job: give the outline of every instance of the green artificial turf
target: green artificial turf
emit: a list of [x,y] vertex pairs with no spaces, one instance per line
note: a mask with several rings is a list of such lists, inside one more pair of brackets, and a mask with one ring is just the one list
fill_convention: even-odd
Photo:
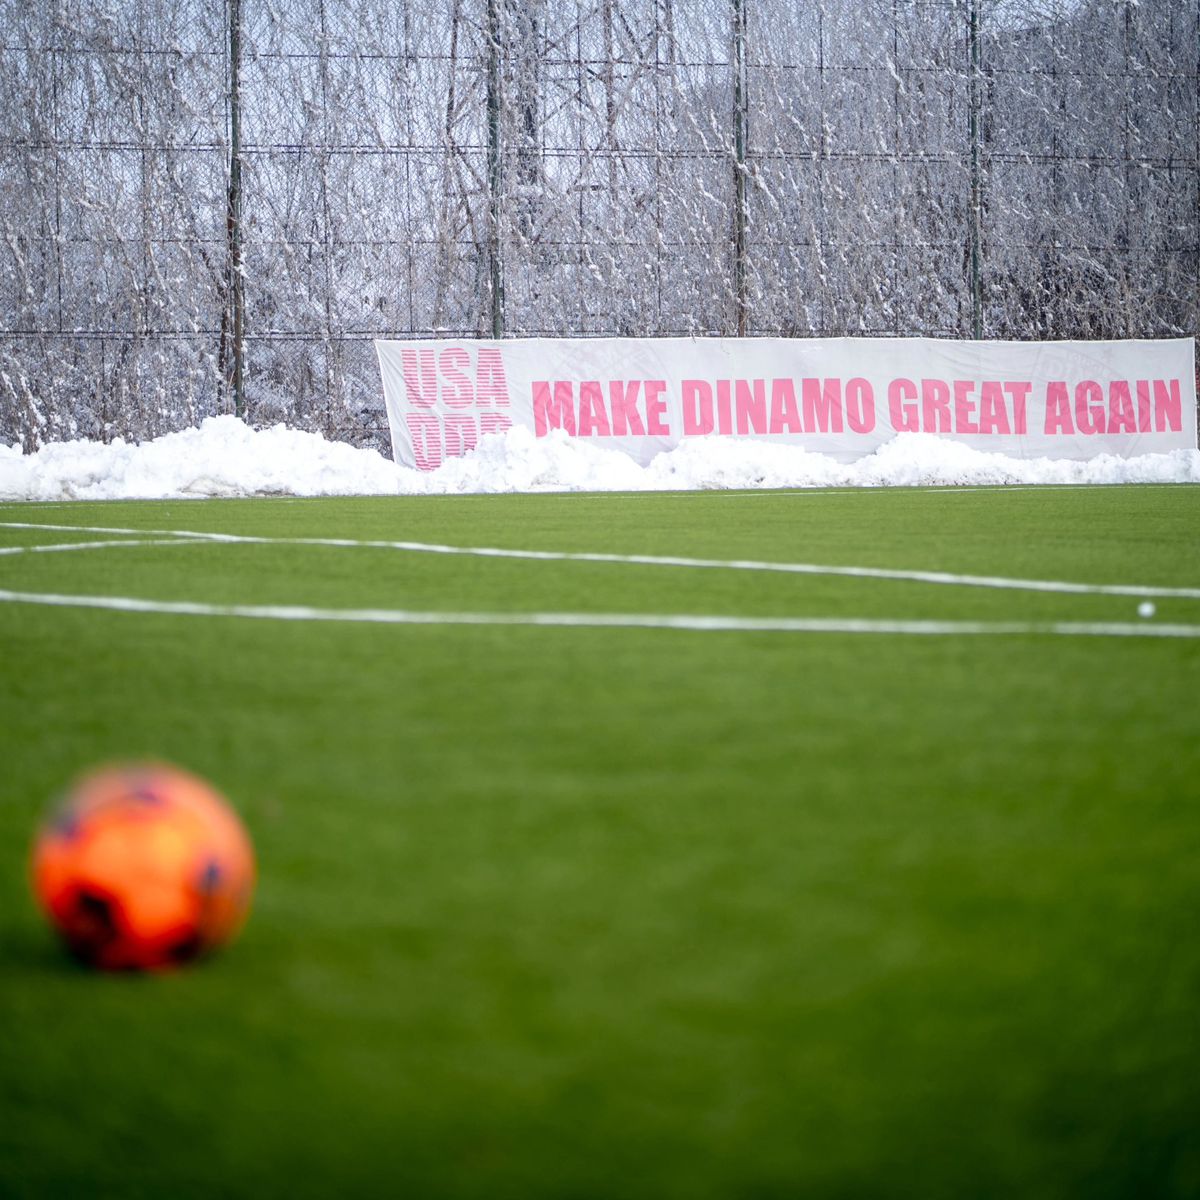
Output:
[[[1200,1185],[1200,640],[1022,635],[936,637],[501,626],[383,626],[116,612],[0,602],[0,1196],[556,1198],[1197,1196]],[[1200,488],[1113,488],[289,500],[0,506],[0,522],[210,531],[277,538],[395,539],[456,545],[854,565],[1071,581],[1200,588]],[[516,560],[271,543],[145,546],[0,556],[2,590],[336,608],[1138,623],[1137,599],[647,565]],[[173,760],[212,779],[239,807],[256,843],[261,877],[253,916],[236,945],[189,971],[146,977],[90,975],[63,956],[31,901],[25,876],[30,840],[47,800],[88,764],[143,755]],[[0,547],[109,538],[0,526]],[[1200,600],[1166,598],[1150,623],[1200,624]]]

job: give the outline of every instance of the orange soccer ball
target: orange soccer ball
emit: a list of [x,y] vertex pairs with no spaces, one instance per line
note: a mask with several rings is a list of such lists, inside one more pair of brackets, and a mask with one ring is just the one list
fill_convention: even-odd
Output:
[[38,833],[32,855],[32,881],[37,898],[72,953],[86,965],[109,970],[155,969],[184,963],[234,938],[248,914],[256,873],[253,849],[243,826],[224,798],[204,780],[165,763],[140,763],[100,768],[78,780]]

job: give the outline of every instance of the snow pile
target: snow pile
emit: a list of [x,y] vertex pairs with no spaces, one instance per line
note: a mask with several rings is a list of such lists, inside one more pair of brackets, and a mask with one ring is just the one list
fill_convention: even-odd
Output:
[[696,438],[641,467],[619,452],[576,440],[558,431],[541,440],[520,427],[486,439],[469,456],[449,460],[436,472],[424,473],[398,466],[376,453],[280,426],[256,432],[235,417],[208,418],[202,426],[140,445],[78,441],[52,444],[27,457],[16,447],[0,447],[0,500],[183,498],[274,495],[449,494],[531,491],[633,491],[759,488],[1022,484],[1200,483],[1200,452],[1192,449],[1125,459],[1104,455],[1086,462],[1042,459],[1020,460],[979,452],[952,441],[921,434],[900,434],[870,456],[848,465],[793,447],[744,439]]
[[172,434],[135,446],[118,439],[109,445],[82,440],[48,444],[32,455],[22,456],[18,448],[0,449],[0,498],[37,500],[220,497],[255,495],[320,495],[398,492],[398,468],[374,451],[365,451],[281,426],[257,432],[233,416],[210,418],[199,428]]

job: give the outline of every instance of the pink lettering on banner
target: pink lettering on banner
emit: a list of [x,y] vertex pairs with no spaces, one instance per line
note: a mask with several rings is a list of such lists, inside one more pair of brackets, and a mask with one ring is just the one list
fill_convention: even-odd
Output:
[[478,434],[476,422],[473,416],[462,414],[447,414],[443,420],[444,451],[446,457],[457,457],[465,454],[476,447],[478,440]]
[[923,379],[921,386],[923,428],[925,432],[944,432],[948,433],[952,431],[952,422],[950,408],[950,387],[945,381],[938,379]]
[[996,381],[985,381],[981,384],[980,395],[980,409],[979,432],[983,434],[1010,434],[1011,430],[1002,385]]
[[663,396],[666,390],[666,382],[662,380],[645,380],[643,386],[647,418],[647,435],[658,437],[668,437],[671,433],[665,421],[666,402]]
[[[670,431],[666,423],[666,382],[661,380],[608,381],[612,417],[611,422],[601,380],[580,381],[577,407],[574,384],[571,380],[535,381],[532,385],[532,404],[536,437],[543,437],[552,429],[564,429],[569,435],[582,437],[633,436],[670,437]],[[637,406],[639,389],[643,393],[645,408],[645,423]],[[708,405],[711,411],[711,392]]]
[[512,422],[508,414],[492,411],[483,411],[479,413],[480,435],[485,435],[504,432],[512,427]]
[[637,407],[637,403],[640,381],[636,380],[625,382],[617,380],[609,383],[609,392],[612,414],[612,431],[615,436],[623,437],[629,435],[644,436],[646,432]]
[[576,434],[576,426],[572,384],[568,381],[555,381],[551,393],[551,385],[543,380],[532,384],[535,433],[537,437],[545,437],[551,428],[563,429],[572,436]]
[[855,377],[846,383],[844,396],[841,378],[801,379],[801,397],[798,404],[795,380],[786,376],[770,380],[770,401],[768,406],[766,379],[715,380],[715,385],[705,380],[685,379],[680,386],[684,436],[725,435],[752,436],[808,432],[813,433],[842,432],[846,424],[856,433],[866,434],[874,430],[877,421],[873,385],[865,378]]
[[767,433],[767,418],[765,388],[765,383],[763,379],[748,380],[738,379],[735,385],[735,409],[737,433],[742,436],[752,433],[761,434]]
[[901,378],[892,380],[889,385],[888,394],[889,412],[892,428],[897,432],[918,432],[920,428],[920,417],[916,403],[918,392],[916,384],[912,380]]
[[580,384],[578,427],[578,435],[584,437],[597,435],[602,436],[610,436],[611,432],[600,383],[596,381],[585,381]]
[[[1180,380],[1136,380],[1131,391],[1129,380],[1109,380],[1106,397],[1104,385],[1094,380],[1081,380],[1075,387],[1073,412],[1078,433],[1089,436],[1119,433],[1182,432],[1182,400]],[[1066,383],[1057,382],[1048,385],[1046,432],[1072,432],[1070,414],[1066,407]]]
[[404,349],[401,354],[402,372],[407,391],[409,402],[418,407],[434,407],[437,402],[437,371],[434,350]]
[[979,432],[979,427],[974,418],[975,401],[970,397],[975,388],[975,382],[971,380],[955,380],[953,384],[955,427],[956,433],[975,434]]
[[1151,422],[1151,401],[1150,384],[1148,380],[1137,380],[1136,386],[1138,421],[1138,432],[1150,432],[1152,427]]
[[[995,380],[946,380],[927,378],[920,381],[920,388],[912,379],[895,378],[888,385],[888,406],[891,425],[896,432],[912,432],[999,435],[1023,434],[1027,432],[1027,402],[1033,384],[1023,381],[1002,383]],[[847,386],[847,418],[854,432],[869,432],[873,425],[872,418],[862,430],[851,416],[850,390],[858,381],[851,381]],[[864,380],[862,385],[868,394],[871,385]]]
[[793,381],[789,378],[780,378],[772,380],[772,387],[769,432],[773,434],[803,432],[802,428]]
[[414,461],[418,469],[427,471],[436,469],[443,462],[441,424],[437,417],[430,414],[416,413],[408,413],[406,419],[413,449]]
[[493,348],[481,348],[478,352],[476,375],[476,402],[478,406],[510,406],[510,399],[501,350]]
[[480,349],[475,360],[475,379],[473,385],[470,375],[472,352],[462,347],[447,347],[437,354],[433,349],[407,348],[401,351],[401,366],[408,399],[412,407],[432,409],[440,405],[451,408],[467,408],[473,406],[511,406],[501,353],[496,349]]
[[876,421],[873,389],[868,380],[861,378],[853,378],[846,383],[845,398],[846,419],[852,431],[862,434],[870,433],[874,428]]
[[1046,435],[1059,434],[1072,435],[1074,430],[1066,381],[1052,381],[1047,386],[1046,405],[1044,431]]
[[729,380],[718,380],[716,401],[717,415],[717,433],[723,435],[729,435],[733,432],[731,401],[731,389]]
[[843,432],[841,380],[836,378],[818,379],[804,378],[802,383],[803,423],[807,432]]
[[1104,393],[1100,384],[1092,380],[1083,380],[1075,386],[1075,416],[1078,433],[1085,435],[1093,435],[1103,432],[1105,420]]
[[1004,389],[1012,399],[1014,415],[1014,432],[1018,435],[1025,435],[1027,431],[1027,400],[1033,386],[1031,382],[1005,382]]
[[1117,380],[1110,385],[1107,433],[1126,432],[1133,433],[1137,432],[1132,396],[1127,381]]
[[713,403],[712,388],[706,381],[685,379],[682,384],[682,401],[683,431],[686,436],[702,436],[712,433],[714,428]]
[[[658,451],[699,436],[771,439],[849,460],[871,452],[895,433],[957,438],[1006,453],[1084,459],[1103,453],[1129,455],[1193,445],[1192,343],[1061,343],[1040,347],[983,344],[968,351],[922,339],[884,349],[872,342],[859,357],[855,341],[805,344],[677,342],[646,339],[644,350],[601,341],[477,341],[466,338],[377,344],[397,460],[429,471],[477,447],[488,436],[521,425],[540,438],[566,435],[618,448],[645,463]],[[659,379],[627,379],[633,373],[662,375]]]
[[1167,430],[1178,432],[1182,431],[1182,410],[1180,381],[1176,378],[1169,381],[1155,379],[1153,383],[1155,406],[1155,424],[1157,432]]
[[[450,346],[440,348],[408,347],[400,350],[401,372],[411,410],[404,417],[412,449],[413,464],[422,470],[435,470],[446,458],[464,455],[477,446],[480,436],[511,428],[511,417],[494,409],[511,407],[501,351],[493,349]],[[461,411],[474,408],[475,413]]]
[[441,396],[443,403],[451,407],[466,407],[472,405],[475,400],[474,389],[466,372],[470,364],[468,352],[462,348],[449,348],[442,352],[439,361],[443,382]]

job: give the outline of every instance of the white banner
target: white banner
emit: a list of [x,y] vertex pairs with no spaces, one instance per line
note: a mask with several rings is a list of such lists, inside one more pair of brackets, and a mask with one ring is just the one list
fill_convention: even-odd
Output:
[[847,462],[866,456],[900,432],[925,432],[1016,458],[1088,459],[1103,453],[1123,457],[1197,447],[1195,341],[1190,339],[1093,342],[982,342],[905,338],[859,339],[607,338],[377,342],[395,460],[428,471],[474,447],[480,438],[516,425],[544,437],[553,430],[625,452],[642,464],[693,436],[740,437],[791,444]]

